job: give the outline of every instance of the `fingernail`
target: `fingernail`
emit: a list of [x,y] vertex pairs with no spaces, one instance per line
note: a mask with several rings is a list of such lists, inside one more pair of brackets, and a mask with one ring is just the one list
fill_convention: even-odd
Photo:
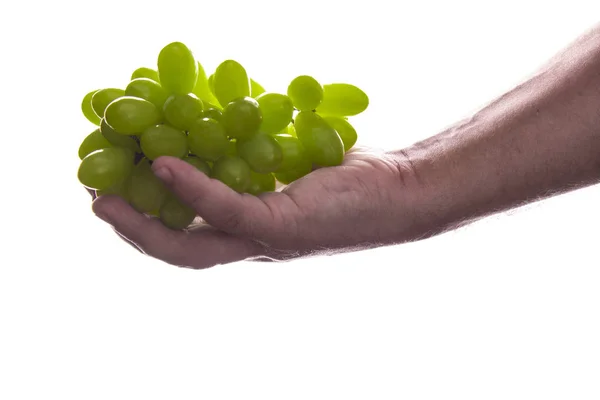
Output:
[[172,179],[172,175],[168,169],[164,167],[162,167],[154,171],[155,175],[159,177],[163,182],[168,183],[166,184],[171,183]]

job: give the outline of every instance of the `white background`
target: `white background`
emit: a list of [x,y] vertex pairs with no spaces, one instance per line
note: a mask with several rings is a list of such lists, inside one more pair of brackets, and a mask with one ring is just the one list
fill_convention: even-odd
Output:
[[179,269],[142,256],[118,239],[108,226],[92,215],[89,197],[76,180],[78,144],[93,128],[80,113],[81,98],[90,90],[109,86],[124,87],[134,68],[154,65],[161,47],[174,40],[188,44],[209,71],[228,57],[240,61],[254,78],[271,91],[284,91],[291,78],[308,73],[323,82],[340,81],[356,84],[370,94],[370,109],[354,120],[362,144],[394,149],[437,133],[513,87],[598,20],[600,4],[590,1],[513,1],[490,2],[450,1],[243,1],[78,1],[3,2],[0,8],[1,79],[0,172],[2,180],[0,234],[0,399],[124,399],[600,399],[600,273],[598,255],[600,187],[591,187],[487,219],[469,227],[421,242],[359,253],[276,264],[237,263],[201,271]]

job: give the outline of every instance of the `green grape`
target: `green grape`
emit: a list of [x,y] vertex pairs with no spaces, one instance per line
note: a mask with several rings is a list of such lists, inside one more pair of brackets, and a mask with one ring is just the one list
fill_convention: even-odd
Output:
[[104,190],[113,186],[121,182],[127,178],[133,169],[133,165],[134,153],[127,149],[118,147],[108,147],[91,153],[82,160],[78,170],[78,179],[87,188],[98,190]]
[[213,104],[218,103],[218,101],[212,92],[209,83],[206,73],[203,67],[200,62],[197,62],[198,74],[197,80],[192,93],[194,94],[204,102]]
[[214,76],[214,93],[220,104],[224,106],[236,99],[250,96],[250,81],[246,72],[242,65],[233,60],[226,60],[217,67]]
[[323,118],[332,128],[336,130],[342,140],[344,147],[345,153],[353,147],[357,140],[357,133],[353,126],[345,119],[340,117],[330,116],[324,116]]
[[153,160],[161,156],[168,156],[182,158],[188,155],[188,144],[186,134],[182,131],[167,125],[155,125],[145,130],[140,138],[140,145],[144,154],[148,159]]
[[297,137],[296,129],[294,124],[293,123],[289,125],[288,124],[287,132],[292,136]]
[[226,155],[231,156],[238,156],[237,149],[237,141],[234,139],[232,139],[228,141],[228,147],[226,153]]
[[126,135],[139,135],[146,129],[151,126],[158,124],[162,119],[162,115],[155,105],[148,101],[141,98],[126,96],[118,99],[109,104],[105,112],[105,122],[118,133]]
[[250,79],[251,87],[251,92],[250,97],[256,98],[260,95],[265,92],[265,89],[258,83],[252,79]]
[[292,136],[296,137],[296,133],[294,124],[292,121],[291,123],[287,125],[284,129],[279,132],[279,133],[284,134],[288,134]]
[[153,211],[143,213],[145,214],[145,215],[153,217],[157,217],[157,219],[160,215],[160,210],[151,210]]
[[84,115],[88,121],[95,125],[100,125],[100,118],[95,112],[92,106],[92,96],[99,90],[94,90],[85,95],[82,101],[81,107]]
[[276,185],[275,177],[270,173],[266,174],[262,174],[251,171],[251,179],[249,187],[246,190],[246,192],[255,195],[255,196],[265,192],[270,192],[275,191]]
[[169,97],[164,104],[163,110],[166,120],[174,127],[183,130],[188,131],[195,122],[198,119],[202,117],[203,107],[203,103],[195,94],[190,93],[188,94],[176,94]]
[[193,156],[187,156],[182,160],[184,161],[194,166],[194,167],[208,176],[211,176],[211,168],[209,164],[205,161],[200,159],[200,158]]
[[192,223],[196,216],[196,211],[192,208],[182,202],[176,197],[173,195],[169,195],[161,207],[158,215],[162,223],[167,227],[174,230],[181,230],[187,228]]
[[262,123],[260,127],[260,130],[265,133],[270,134],[278,133],[288,125],[292,119],[294,108],[292,102],[288,96],[276,93],[263,93],[256,98],[262,114]]
[[257,101],[250,97],[243,97],[230,102],[224,108],[221,122],[222,122],[228,135],[233,138],[242,139],[250,138],[257,133],[262,122],[262,114]]
[[311,76],[304,75],[294,78],[288,87],[287,93],[296,108],[301,111],[310,111],[316,109],[323,99],[324,94],[324,90],[320,83]]
[[[214,83],[214,74],[211,74],[208,78],[208,82],[209,88],[214,97],[215,94]],[[218,103],[218,100],[217,101]]]
[[101,89],[95,92],[92,96],[92,107],[94,111],[99,118],[103,118],[105,115],[105,111],[109,104],[115,100],[125,95],[125,91],[121,89],[113,88],[109,88],[105,89]]
[[289,170],[277,172],[274,175],[277,180],[278,181],[284,184],[289,184],[296,180],[297,180],[310,173],[313,167],[310,159],[305,158],[294,168]]
[[146,78],[136,78],[129,83],[125,90],[125,95],[128,96],[137,97],[148,101],[155,105],[158,110],[162,110],[164,104],[168,96],[167,92],[156,81]]
[[123,199],[127,202],[129,202],[128,190],[130,175],[125,180],[110,187],[106,189],[102,190],[96,190],[96,198],[104,195],[117,195]]
[[242,193],[249,187],[251,179],[251,170],[247,163],[241,158],[233,156],[223,156],[213,164],[212,177],[222,182],[237,192]]
[[140,78],[145,78],[150,79],[156,82],[160,82],[159,75],[158,77],[158,73],[156,70],[145,67],[143,67],[136,69],[132,74],[130,80],[134,80]]
[[212,107],[208,107],[210,108],[207,108],[203,111],[202,116],[204,118],[208,118],[213,119],[220,122],[222,118],[222,112],[218,108]]
[[190,152],[200,158],[209,161],[215,161],[227,153],[228,145],[228,141],[227,136],[223,127],[218,121],[208,118],[204,118],[195,122],[190,130],[187,138],[189,146]]
[[177,94],[187,94],[193,91],[196,84],[198,73],[198,65],[191,50],[181,42],[173,42],[164,47],[159,54],[157,63],[160,82],[162,86],[167,92]]
[[307,159],[308,155],[302,143],[299,139],[288,134],[278,134],[273,136],[273,137],[280,147],[282,152],[282,161],[277,171],[277,172],[290,170],[293,169],[303,161],[301,160]]
[[323,118],[311,111],[302,111],[296,116],[295,125],[297,136],[304,146],[313,162],[322,167],[340,165],[344,157],[344,145],[338,133],[323,120]]
[[203,102],[204,107],[205,111],[207,109],[214,109],[220,111],[218,112],[222,112],[223,107],[222,107],[216,103]]
[[118,133],[111,127],[107,124],[105,119],[102,118],[100,126],[100,131],[103,137],[110,143],[114,146],[126,148],[136,153],[140,153],[141,151],[140,147],[137,141],[132,137],[127,135],[123,135]]
[[82,160],[89,154],[95,151],[112,146],[112,144],[106,140],[102,134],[99,129],[96,129],[85,138],[82,142],[79,148],[78,153],[80,160]]
[[139,213],[150,213],[160,209],[168,193],[168,189],[164,185],[160,179],[153,173],[149,160],[144,158],[134,168],[128,183],[127,194],[130,203]]
[[249,139],[238,141],[237,146],[237,150],[240,157],[246,161],[253,171],[260,173],[268,173],[276,171],[281,164],[283,156],[281,147],[273,136],[265,134],[259,134]]
[[319,114],[324,115],[341,116],[343,117],[356,115],[366,110],[369,104],[368,96],[360,89],[353,85],[341,83],[323,85],[323,100],[316,110]]

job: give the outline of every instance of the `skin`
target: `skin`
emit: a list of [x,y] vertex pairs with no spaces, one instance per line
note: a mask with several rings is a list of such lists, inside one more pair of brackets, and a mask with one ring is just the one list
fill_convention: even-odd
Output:
[[114,227],[115,231],[146,254],[174,265],[193,268],[205,268],[242,260],[285,260],[319,254],[330,254],[420,240],[511,208],[597,183],[600,178],[600,28],[596,25],[551,60],[532,77],[492,102],[469,118],[434,136],[404,149],[379,153],[361,148],[348,154],[342,166],[319,169],[277,192],[255,197],[234,192],[218,181],[209,178],[186,163],[173,158],[163,157],[154,161],[153,170],[177,196],[193,207],[207,223],[186,231],[171,231],[156,220],[139,214],[119,198],[104,195],[93,202],[94,213]]

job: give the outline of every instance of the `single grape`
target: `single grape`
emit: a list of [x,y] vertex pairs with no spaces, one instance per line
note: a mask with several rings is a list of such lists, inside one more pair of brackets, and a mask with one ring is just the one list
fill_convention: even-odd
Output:
[[148,216],[154,217],[158,218],[160,215],[160,210],[158,209],[143,213]]
[[202,117],[203,107],[203,102],[195,95],[191,93],[187,94],[176,94],[169,97],[166,101],[163,108],[165,119],[174,127],[185,131],[189,130],[196,120]]
[[[214,74],[211,74],[208,78],[208,82],[209,88],[212,94],[215,95],[214,82]],[[217,101],[218,103],[218,98]],[[216,99],[216,96],[215,97]]]
[[275,191],[276,185],[275,177],[270,173],[266,174],[262,174],[251,171],[251,179],[249,187],[246,190],[246,192],[254,195],[258,195],[262,193]]
[[313,166],[311,160],[305,157],[295,168],[289,170],[277,172],[274,175],[276,180],[284,184],[289,184],[309,174],[312,170]]
[[89,154],[95,151],[112,146],[112,144],[106,140],[100,131],[100,129],[96,129],[85,138],[80,145],[78,153],[80,160],[82,160]]
[[204,108],[204,110],[211,109],[215,109],[221,112],[222,112],[223,107],[222,107],[217,103],[215,103],[203,102]]
[[237,192],[242,193],[249,187],[251,180],[251,170],[247,163],[241,158],[233,156],[223,156],[213,164],[212,177],[222,182]]
[[236,99],[250,96],[250,81],[246,72],[243,66],[234,60],[226,60],[217,67],[214,76],[214,93],[220,104],[224,106]]
[[340,165],[344,157],[344,145],[338,133],[331,127],[327,123],[323,118],[311,111],[302,111],[296,116],[295,125],[297,136],[304,146],[308,154],[314,163],[323,167]]
[[353,147],[357,140],[357,133],[353,126],[345,119],[341,117],[329,116],[324,116],[323,119],[338,133],[344,144],[345,153]]
[[140,138],[140,145],[144,154],[148,159],[153,160],[161,156],[168,156],[182,158],[188,155],[188,144],[186,134],[182,131],[167,125],[155,125],[145,130]]
[[159,76],[157,71],[153,69],[145,67],[143,67],[136,69],[132,74],[130,80],[134,80],[140,78],[145,78],[150,79],[156,82],[160,82]]
[[196,83],[192,92],[205,103],[217,104],[218,101],[210,89],[209,82],[204,69],[200,62],[197,62],[198,75]]
[[231,156],[238,156],[237,149],[237,141],[234,139],[230,139],[228,142],[228,147],[226,153],[226,155]]
[[294,108],[292,102],[288,96],[276,93],[263,93],[256,98],[262,114],[262,122],[260,128],[261,132],[269,134],[278,133],[288,125],[292,119]]
[[265,89],[258,83],[252,79],[250,79],[251,87],[251,92],[250,97],[256,98],[260,95],[265,92]]
[[317,113],[322,115],[343,116],[353,116],[365,111],[369,104],[369,97],[360,89],[353,85],[341,83],[323,85],[323,100],[320,105],[316,108]]
[[322,86],[317,80],[310,76],[304,75],[294,78],[288,87],[287,93],[296,108],[301,111],[310,111],[316,109],[323,99],[324,91]]
[[200,158],[193,156],[187,156],[182,160],[184,161],[194,166],[194,167],[208,176],[211,176],[211,168],[209,164],[205,161],[200,159]]
[[95,90],[90,92],[85,95],[82,101],[81,107],[84,115],[88,121],[95,125],[100,125],[100,118],[95,112],[92,106],[92,96],[99,90]]
[[129,202],[129,198],[128,191],[130,175],[126,179],[121,182],[106,189],[102,190],[96,190],[96,198],[104,195],[117,195],[123,199],[127,202]]
[[240,157],[246,161],[253,171],[260,173],[269,173],[277,170],[281,164],[283,156],[281,147],[273,136],[261,133],[254,136],[252,138],[238,141],[237,146],[237,151]]
[[119,147],[127,148],[136,153],[140,153],[141,151],[140,147],[137,141],[132,137],[127,135],[123,135],[118,133],[111,127],[107,124],[105,119],[103,118],[100,125],[100,131],[103,137],[110,143],[114,146]]
[[158,110],[162,110],[164,104],[168,96],[167,92],[162,87],[162,86],[155,81],[147,78],[136,78],[129,83],[125,90],[125,95],[128,96],[137,97],[148,101],[155,105]]
[[108,147],[91,153],[82,160],[78,170],[78,179],[85,187],[96,190],[105,190],[121,182],[127,178],[133,169],[133,165],[134,153],[128,149],[117,147]]
[[121,89],[113,88],[109,88],[105,89],[101,89],[95,92],[92,96],[92,107],[94,111],[99,118],[103,118],[105,115],[105,111],[109,104],[115,100],[125,95],[125,91]]
[[162,86],[168,93],[175,94],[187,94],[193,91],[197,81],[198,71],[198,65],[191,50],[187,46],[180,42],[174,42],[167,45],[160,51],[157,62],[159,79]]
[[233,138],[242,139],[250,138],[257,133],[262,121],[262,114],[257,101],[250,97],[243,97],[230,102],[224,108],[221,122],[222,122],[228,135]]
[[105,122],[118,133],[126,135],[139,135],[146,129],[151,126],[158,124],[162,119],[162,115],[155,105],[148,101],[141,98],[126,96],[118,99],[109,104],[105,112]]
[[127,194],[130,203],[139,213],[150,213],[160,209],[169,191],[160,180],[153,172],[149,160],[144,158],[134,168],[128,183]]
[[174,230],[181,230],[187,228],[194,220],[197,214],[195,210],[182,202],[174,195],[169,195],[161,207],[159,213],[159,217],[162,223],[167,227]]
[[282,152],[282,161],[277,171],[277,172],[290,170],[293,169],[303,161],[301,160],[307,159],[308,155],[302,143],[299,139],[288,134],[278,134],[273,136],[274,140],[279,144]]
[[210,108],[205,108],[203,112],[202,113],[202,118],[208,118],[213,119],[220,122],[222,118],[222,112],[218,108],[212,107],[208,107]]
[[215,161],[226,154],[228,147],[228,139],[224,128],[218,121],[208,118],[204,118],[196,121],[190,130],[187,138],[189,147],[191,153],[204,160],[211,161]]
[[288,125],[282,130],[278,133],[287,134],[296,137],[296,133],[294,123],[292,122]]
[[294,124],[293,123],[289,125],[288,124],[287,132],[292,136],[297,137],[296,129]]

